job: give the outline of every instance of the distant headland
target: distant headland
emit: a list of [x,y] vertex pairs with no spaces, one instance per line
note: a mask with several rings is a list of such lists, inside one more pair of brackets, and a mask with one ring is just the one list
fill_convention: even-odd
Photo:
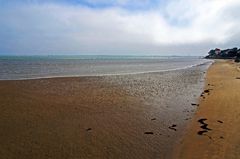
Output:
[[204,58],[211,59],[235,59],[235,62],[240,62],[240,47],[239,49],[236,47],[234,48],[222,50],[218,48],[210,50],[208,53],[208,55]]

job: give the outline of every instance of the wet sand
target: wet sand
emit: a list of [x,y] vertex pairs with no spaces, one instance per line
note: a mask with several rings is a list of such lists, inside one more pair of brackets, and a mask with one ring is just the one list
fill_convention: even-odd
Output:
[[188,130],[183,139],[182,144],[176,147],[175,158],[190,159],[240,159],[240,134],[239,136],[240,128],[240,65],[235,63],[230,60],[216,60],[216,62],[209,68],[207,73],[206,80],[205,92],[200,98],[200,104],[199,108],[190,125],[187,130]]
[[[25,158],[85,158],[134,158],[138,159],[143,158],[171,158],[174,145],[179,144],[179,140],[186,131],[186,127],[198,106],[191,104],[196,102],[202,90],[204,81],[203,80],[206,64],[188,69],[158,73],[151,73],[135,75],[129,75],[98,77],[60,78],[30,80],[10,81],[0,81],[0,154],[1,158]],[[226,122],[224,118],[218,119]]]

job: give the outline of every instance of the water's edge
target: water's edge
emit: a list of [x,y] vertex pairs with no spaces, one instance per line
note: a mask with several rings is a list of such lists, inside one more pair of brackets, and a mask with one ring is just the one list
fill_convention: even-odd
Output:
[[59,78],[67,78],[88,77],[96,77],[113,76],[131,75],[146,74],[151,73],[155,73],[166,72],[173,71],[182,70],[207,64],[208,66],[209,64],[208,68],[213,62],[213,60],[208,60],[199,64],[191,65],[179,68],[170,69],[160,70],[148,71],[136,72],[118,73],[109,73],[103,74],[105,73],[100,74],[88,75],[64,75],[54,76],[36,77],[23,78],[11,79],[0,79],[0,81],[11,81],[28,80],[46,79]]

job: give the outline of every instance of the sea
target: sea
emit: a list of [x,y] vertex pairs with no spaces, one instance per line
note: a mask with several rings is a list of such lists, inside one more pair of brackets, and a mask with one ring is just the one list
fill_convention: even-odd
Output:
[[172,56],[107,56],[80,55],[78,56],[0,56],[0,80],[11,80],[34,79],[42,78],[65,77],[92,76],[103,76],[116,75],[137,74],[153,72],[159,72],[175,70],[188,68],[203,64],[210,61],[200,57]]

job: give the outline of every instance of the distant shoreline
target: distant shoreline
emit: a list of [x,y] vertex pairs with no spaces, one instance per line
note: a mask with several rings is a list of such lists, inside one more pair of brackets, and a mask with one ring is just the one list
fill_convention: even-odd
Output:
[[236,46],[235,48],[227,49],[222,50],[218,48],[213,49],[209,51],[207,56],[204,57],[207,59],[234,59],[235,62],[240,62],[240,48],[239,50]]

